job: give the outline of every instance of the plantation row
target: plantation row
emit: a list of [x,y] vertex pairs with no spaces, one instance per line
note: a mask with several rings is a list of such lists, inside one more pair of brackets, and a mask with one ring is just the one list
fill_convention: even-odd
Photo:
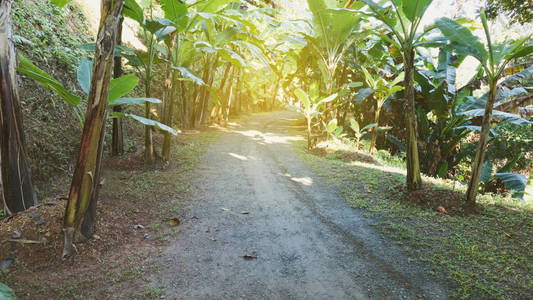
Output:
[[[237,1],[228,0],[198,1],[161,0],[138,3],[134,0],[103,0],[98,34],[95,43],[78,45],[88,53],[78,66],[77,79],[84,96],[68,90],[63,84],[21,55],[16,55],[11,32],[11,1],[1,0],[0,5],[0,60],[2,88],[2,122],[1,153],[4,208],[9,215],[37,204],[25,147],[16,71],[52,90],[69,104],[83,131],[64,220],[65,243],[63,257],[72,256],[74,240],[91,238],[95,230],[95,218],[102,165],[106,119],[112,118],[112,155],[124,154],[123,118],[140,121],[145,126],[144,163],[150,166],[158,156],[169,162],[173,137],[178,131],[215,122],[226,123],[230,116],[246,111],[270,110],[282,106],[300,111],[307,120],[308,149],[313,148],[319,139],[349,140],[359,148],[363,139],[369,138],[368,150],[384,149],[406,159],[407,189],[413,191],[422,188],[422,174],[469,182],[465,209],[473,211],[478,191],[508,190],[521,199],[528,183],[527,173],[531,168],[531,123],[527,106],[532,99],[528,85],[533,77],[531,36],[511,41],[495,42],[485,12],[482,8],[478,20],[440,18],[424,28],[420,25],[431,0],[404,1],[396,0],[381,6],[372,1],[339,1],[307,0],[311,15],[303,19],[296,18],[273,2]],[[144,49],[134,49],[122,43],[124,19],[134,22]],[[469,57],[479,62],[467,84],[458,87],[456,74]],[[153,133],[164,135],[162,149],[154,149]],[[140,97],[125,97],[139,85],[144,91]],[[54,5],[65,6],[69,0],[52,0]],[[482,40],[473,34],[481,29],[486,37]]]

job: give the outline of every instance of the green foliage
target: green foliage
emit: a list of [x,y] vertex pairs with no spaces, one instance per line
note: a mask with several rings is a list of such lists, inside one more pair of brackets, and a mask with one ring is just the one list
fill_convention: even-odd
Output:
[[494,18],[501,14],[505,14],[509,16],[512,23],[518,22],[522,24],[530,23],[533,18],[533,4],[531,1],[513,0],[487,0],[487,14],[489,18]]
[[528,170],[533,168],[533,161],[522,154],[529,152],[533,147],[533,126],[531,125],[520,126],[507,122],[502,122],[494,128],[495,134],[491,140],[491,144],[487,151],[487,156],[492,159],[501,161],[505,160],[510,161],[519,158],[516,162],[516,166],[507,172],[511,171]]
[[23,55],[19,55],[20,63],[19,68],[18,66],[17,71],[32,78],[45,87],[50,89],[59,94],[66,101],[72,106],[80,105],[81,99],[75,95],[67,91],[65,87],[62,84],[47,73],[40,69],[32,63]]
[[151,119],[146,118],[132,114],[126,113],[114,112],[111,117],[114,118],[120,117],[123,118],[129,118],[137,121],[145,125],[156,127],[160,129],[161,130],[172,133],[173,135],[177,135],[177,131],[170,127],[166,125]]

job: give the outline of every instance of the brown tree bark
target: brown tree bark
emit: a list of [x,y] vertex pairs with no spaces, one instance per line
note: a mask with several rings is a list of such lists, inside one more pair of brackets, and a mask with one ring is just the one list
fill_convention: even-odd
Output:
[[[117,156],[122,155],[124,152],[123,124],[122,118],[121,118],[113,118],[112,131],[112,147],[111,156]],[[122,58],[117,56],[114,59],[114,68],[113,77],[117,78],[121,77],[123,73],[122,62]],[[122,34],[123,22],[124,18],[122,16],[119,21],[117,32],[117,45],[122,45]],[[122,112],[122,105],[117,105],[113,107],[113,112]]]
[[1,103],[0,116],[0,143],[1,185],[3,189],[3,200],[4,208],[7,214],[12,214],[26,209],[37,204],[37,199],[35,193],[28,159],[25,150],[25,140],[23,130],[22,112],[21,112],[15,68],[16,64],[16,54],[13,42],[11,28],[12,24],[11,19],[11,10],[12,0],[0,0],[0,98]]
[[78,158],[72,181],[64,219],[64,227],[65,241],[63,253],[64,258],[73,254],[75,237],[81,240],[90,238],[94,232],[95,227],[96,205],[100,183],[101,164],[103,149],[103,141],[105,126],[106,112],[113,59],[113,55],[119,21],[124,0],[103,0],[101,6],[101,17],[94,58],[93,73],[88,100],[88,104]]
[[465,211],[471,212],[475,210],[476,198],[478,192],[483,165],[484,163],[485,153],[488,143],[488,138],[491,127],[490,125],[492,117],[492,113],[497,91],[497,83],[498,79],[496,77],[490,84],[490,90],[488,96],[482,121],[482,127],[475,157],[472,167],[472,176],[467,191],[467,199],[465,205]]

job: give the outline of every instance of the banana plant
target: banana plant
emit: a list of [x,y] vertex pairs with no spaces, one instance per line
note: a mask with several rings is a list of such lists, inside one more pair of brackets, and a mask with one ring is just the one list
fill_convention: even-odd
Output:
[[356,147],[359,151],[360,145],[360,141],[363,136],[369,133],[368,130],[369,130],[376,127],[376,124],[372,123],[367,125],[362,128],[360,128],[360,126],[358,122],[353,118],[352,118],[348,121],[350,121],[350,127],[354,132],[355,141]]
[[469,183],[465,208],[468,212],[475,210],[476,198],[478,192],[485,154],[488,143],[488,138],[491,127],[491,121],[493,113],[493,107],[498,93],[497,86],[498,81],[509,62],[516,59],[527,55],[533,52],[533,45],[526,45],[526,42],[530,39],[531,35],[521,39],[511,42],[507,41],[500,44],[493,43],[491,37],[490,30],[487,20],[485,11],[482,7],[480,14],[487,43],[485,47],[478,38],[473,35],[469,29],[453,20],[446,18],[442,18],[436,21],[437,26],[445,37],[453,42],[454,50],[458,53],[472,56],[478,60],[488,80],[489,90],[483,116],[480,137],[472,167],[472,177]]
[[322,114],[321,109],[323,105],[332,101],[337,98],[337,94],[333,94],[325,98],[321,99],[318,95],[317,88],[311,88],[311,95],[310,95],[300,88],[297,88],[294,93],[298,99],[300,103],[298,106],[291,106],[305,116],[307,123],[307,127],[308,149],[310,150],[312,147],[312,143],[313,133],[312,135],[313,120]]
[[[308,4],[313,16],[311,24],[312,31],[311,35],[304,34],[310,50],[314,52],[319,58],[318,65],[322,79],[326,88],[326,95],[330,95],[336,92],[335,81],[335,74],[338,66],[344,54],[353,41],[352,34],[361,21],[361,14],[356,10],[349,10],[344,8],[344,4],[336,3],[332,5],[330,1],[318,0],[307,0]],[[335,118],[331,102],[328,106],[328,111],[325,115],[326,123]],[[361,8],[362,6],[359,2],[356,8]],[[301,55],[308,55],[304,50]]]
[[[389,97],[395,93],[400,91],[405,88],[397,84],[403,81],[405,73],[404,75],[403,71],[392,80],[388,81],[378,74],[371,74],[364,66],[361,69],[365,77],[365,80],[367,84],[372,91],[373,98],[375,99],[376,103],[375,113],[374,118],[374,124],[376,124],[372,131],[372,137],[369,151],[372,155],[376,144],[379,125],[379,119],[381,110],[383,106]],[[360,98],[357,99],[360,101]]]
[[370,15],[379,20],[387,26],[391,32],[392,37],[384,33],[379,35],[402,53],[405,73],[404,83],[406,103],[406,107],[405,118],[408,137],[407,138],[407,188],[411,191],[421,188],[422,182],[420,170],[420,165],[417,141],[417,120],[415,104],[415,89],[414,85],[415,57],[415,48],[423,44],[424,36],[435,27],[427,27],[423,32],[419,33],[418,30],[421,20],[432,0],[392,0],[389,5],[383,7],[371,0],[364,0],[371,12]]

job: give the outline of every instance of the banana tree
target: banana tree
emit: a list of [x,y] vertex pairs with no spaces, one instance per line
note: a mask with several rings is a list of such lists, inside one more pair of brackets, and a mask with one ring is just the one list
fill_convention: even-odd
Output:
[[375,99],[376,103],[374,118],[374,122],[375,126],[372,131],[372,137],[369,151],[372,155],[376,144],[378,131],[379,127],[379,119],[381,110],[386,101],[391,95],[404,89],[405,88],[397,84],[404,80],[404,73],[402,72],[391,81],[388,81],[378,74],[372,75],[365,67],[361,68],[365,76],[365,80],[370,89],[372,89],[373,98]]
[[95,228],[96,206],[99,191],[102,156],[103,152],[104,125],[110,84],[114,50],[120,16],[124,1],[110,0],[103,0],[101,7],[101,17],[94,58],[93,74],[89,94],[89,100],[78,157],[73,177],[68,201],[64,219],[64,229],[65,239],[63,257],[67,257],[73,254],[75,234],[79,233],[80,237],[87,239],[93,235]]
[[22,116],[15,69],[16,61],[16,55],[11,28],[11,0],[0,0],[0,114],[0,156],[1,172],[0,183],[3,189],[2,196],[4,209],[9,215],[26,209],[37,204],[37,200],[34,189],[29,162],[25,150],[25,140],[23,131]]
[[369,124],[360,129],[360,127],[359,123],[353,118],[349,119],[350,124],[350,128],[354,131],[354,134],[356,147],[359,151],[360,142],[361,138],[365,135],[368,134],[368,130],[373,128],[376,127],[376,124]]
[[[323,0],[308,0],[308,4],[313,16],[311,25],[312,31],[311,35],[305,35],[307,41],[311,49],[320,59],[318,62],[319,69],[326,87],[326,94],[329,95],[335,92],[335,73],[344,53],[353,41],[352,34],[359,24],[361,20],[361,14],[355,10],[344,9],[344,4],[329,5]],[[327,123],[335,117],[332,108],[332,103],[328,104],[328,111],[325,115]],[[358,4],[358,9],[363,5]]]
[[311,88],[311,93],[309,94],[300,88],[297,88],[294,93],[300,102],[300,105],[296,106],[290,106],[304,115],[306,119],[307,123],[307,127],[308,149],[312,149],[313,131],[312,133],[313,121],[314,119],[322,114],[321,109],[323,105],[332,101],[337,98],[337,94],[333,94],[325,98],[319,98],[317,88]]
[[406,100],[406,106],[405,117],[407,133],[407,188],[411,191],[420,189],[422,184],[419,156],[417,142],[417,120],[415,104],[415,89],[414,85],[415,57],[415,48],[421,44],[425,35],[434,28],[430,27],[426,28],[421,34],[417,32],[424,13],[433,0],[393,0],[388,6],[383,7],[370,0],[365,0],[365,2],[371,10],[371,15],[385,24],[392,33],[392,38],[386,34],[380,34],[380,37],[386,40],[397,49],[401,50],[403,59],[405,76],[404,81],[404,92]]
[[[485,47],[476,36],[471,33],[469,29],[461,25],[455,21],[447,18],[442,18],[436,21],[436,24],[444,36],[454,43],[454,48],[456,52],[466,55],[471,55],[479,61],[483,69],[488,80],[489,90],[483,115],[480,137],[472,167],[472,175],[467,192],[467,199],[465,205],[466,211],[473,211],[475,207],[486,149],[488,144],[488,138],[491,127],[491,120],[494,113],[493,108],[498,92],[497,85],[498,81],[509,62],[516,59],[527,55],[533,52],[533,45],[526,45],[526,42],[530,39],[531,35],[521,39],[511,42],[507,41],[500,44],[493,43],[491,37],[490,32],[484,8],[480,10],[480,15],[487,43]],[[497,114],[502,114],[502,112],[497,112]]]

